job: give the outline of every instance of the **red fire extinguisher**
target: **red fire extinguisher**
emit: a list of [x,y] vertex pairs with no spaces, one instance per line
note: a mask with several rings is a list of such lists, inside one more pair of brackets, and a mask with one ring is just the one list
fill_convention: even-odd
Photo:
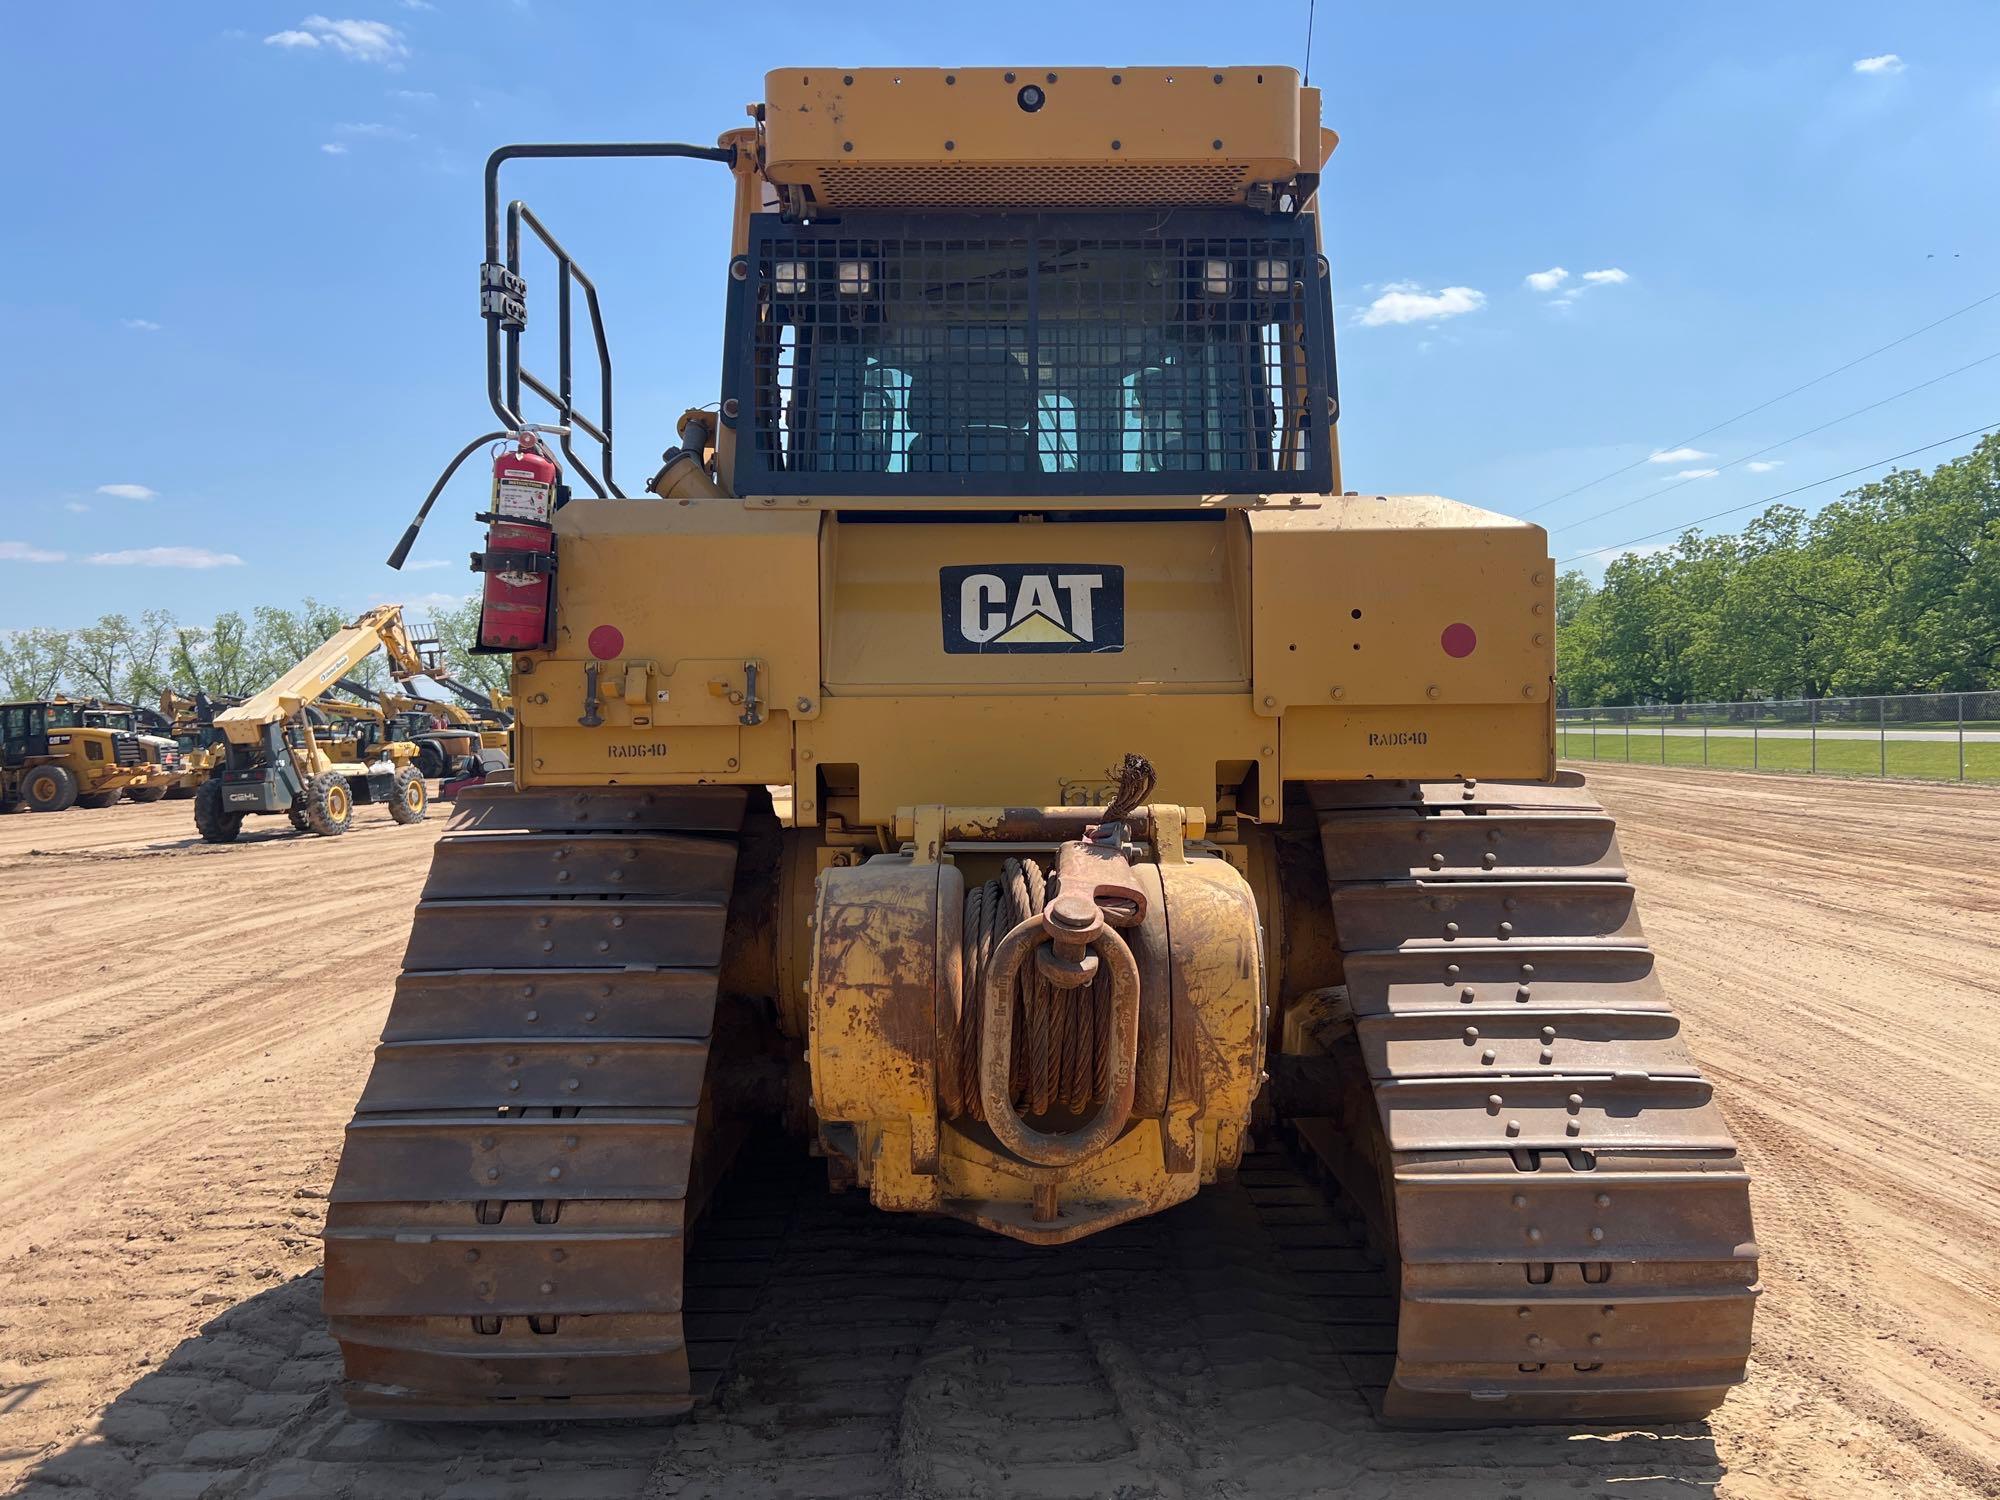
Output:
[[474,569],[484,574],[479,639],[482,648],[501,651],[533,650],[548,644],[551,592],[555,561],[551,521],[560,469],[534,434],[523,432],[515,448],[502,447],[495,459],[491,510],[480,518],[488,523],[485,552],[473,556]]

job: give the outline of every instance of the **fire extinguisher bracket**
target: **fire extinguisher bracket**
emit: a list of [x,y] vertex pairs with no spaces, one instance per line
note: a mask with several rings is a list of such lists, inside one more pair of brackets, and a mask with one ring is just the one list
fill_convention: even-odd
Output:
[[525,300],[526,280],[503,264],[489,262],[482,264],[480,278],[480,302],[482,316],[499,323],[504,330],[519,332],[525,329],[526,311]]
[[484,574],[509,573],[540,574],[554,574],[557,570],[557,558],[554,551],[517,550],[491,552],[475,552],[471,554],[471,571]]

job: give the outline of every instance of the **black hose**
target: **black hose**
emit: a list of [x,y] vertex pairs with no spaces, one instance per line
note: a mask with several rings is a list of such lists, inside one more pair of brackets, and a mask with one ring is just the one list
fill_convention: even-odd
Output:
[[432,506],[463,461],[482,445],[512,437],[512,433],[502,430],[481,435],[470,442],[452,459],[432,487],[396,547],[387,560],[387,565],[394,570],[401,569]]

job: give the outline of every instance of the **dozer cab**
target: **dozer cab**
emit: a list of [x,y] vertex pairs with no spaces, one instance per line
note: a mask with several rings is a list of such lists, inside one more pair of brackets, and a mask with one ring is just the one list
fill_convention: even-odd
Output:
[[[507,146],[488,162],[481,289],[495,430],[465,445],[394,552],[398,564],[453,468],[491,443],[480,643],[511,658],[514,785],[467,792],[436,848],[375,1062],[347,1135],[326,1218],[324,1301],[356,1411],[479,1421],[683,1412],[721,1367],[683,1257],[732,1144],[762,1116],[883,1212],[941,1215],[1054,1248],[1185,1200],[1233,1174],[1252,1135],[1323,1161],[1366,1213],[1399,1298],[1385,1418],[1414,1423],[1683,1420],[1711,1409],[1744,1374],[1757,1276],[1745,1171],[1656,975],[1610,818],[1554,759],[1554,568],[1542,529],[1441,497],[1343,488],[1319,96],[1287,68],[801,69],[773,71],[750,123],[716,145]],[[719,384],[645,488],[620,486],[600,292],[563,242],[498,180],[517,157],[688,157],[733,174],[736,211],[712,268],[727,307]],[[557,370],[522,363],[529,309],[556,324]],[[571,335],[600,365],[592,402],[573,399]]]
[[54,700],[0,704],[0,812],[20,808],[40,812],[62,811],[74,806],[105,809],[126,795],[136,801],[157,801],[178,774],[178,750],[171,741],[140,733],[129,708],[58,697]]
[[[285,813],[296,830],[330,836],[348,831],[357,804],[386,803],[393,820],[404,825],[423,820],[428,807],[428,785],[415,763],[416,747],[403,741],[331,737],[323,744],[315,726],[329,727],[320,705],[347,671],[379,649],[409,671],[423,668],[403,627],[400,605],[369,609],[260,692],[212,716],[213,727],[221,736],[220,755],[194,796],[194,821],[204,841],[219,843],[236,840],[246,815]],[[334,751],[357,754],[357,744],[365,748],[368,760],[336,760]]]

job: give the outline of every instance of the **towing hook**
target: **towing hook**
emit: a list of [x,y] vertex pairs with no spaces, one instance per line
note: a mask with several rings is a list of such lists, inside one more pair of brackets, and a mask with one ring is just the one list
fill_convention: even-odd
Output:
[[1093,947],[1105,925],[1103,912],[1095,902],[1080,894],[1058,895],[1044,908],[1041,919],[1049,940],[1034,951],[1038,970],[1052,985],[1062,989],[1083,989],[1093,983],[1101,965]]

